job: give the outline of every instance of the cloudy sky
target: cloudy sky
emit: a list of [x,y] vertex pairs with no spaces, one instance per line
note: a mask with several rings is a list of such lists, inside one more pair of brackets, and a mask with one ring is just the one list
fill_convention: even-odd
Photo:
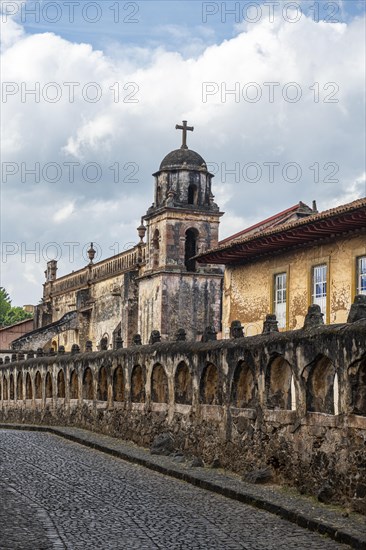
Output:
[[309,204],[316,198],[319,211],[366,195],[364,106],[365,60],[365,2],[359,0],[272,2],[127,1],[25,1],[2,1],[2,74],[1,283],[13,297],[13,305],[36,303],[41,299],[46,261],[58,255],[60,276],[85,265],[85,252],[91,240],[96,243],[100,260],[131,246],[137,239],[136,228],[153,199],[153,174],[165,155],[180,145],[180,134],[173,128],[185,118],[195,128],[187,144],[203,156],[214,174],[215,199],[225,213],[221,225],[221,239],[302,200]]

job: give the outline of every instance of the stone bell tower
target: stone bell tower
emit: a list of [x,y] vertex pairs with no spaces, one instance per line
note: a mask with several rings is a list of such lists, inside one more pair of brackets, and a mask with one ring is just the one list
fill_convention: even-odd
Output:
[[152,330],[160,330],[163,339],[173,339],[177,330],[182,328],[186,331],[188,339],[197,339],[208,325],[213,325],[216,331],[220,331],[222,270],[216,266],[199,266],[193,258],[197,254],[216,246],[218,242],[219,219],[222,214],[215,203],[211,188],[213,175],[208,172],[206,163],[200,155],[187,147],[187,131],[193,131],[193,127],[187,126],[187,122],[183,120],[183,125],[175,128],[183,131],[182,148],[170,152],[163,160],[158,171],[154,174],[155,180],[154,202],[143,218],[146,225],[146,266],[139,280],[139,331],[145,344]]

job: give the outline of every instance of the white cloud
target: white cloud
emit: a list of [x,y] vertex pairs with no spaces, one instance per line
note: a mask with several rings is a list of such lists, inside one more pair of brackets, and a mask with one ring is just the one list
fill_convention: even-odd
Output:
[[5,50],[9,48],[14,44],[24,35],[24,31],[22,27],[12,19],[10,17],[6,23],[2,17],[0,20],[1,47],[2,50]]
[[[167,152],[179,146],[180,138],[173,125],[185,118],[196,127],[193,135],[189,135],[189,145],[218,166],[213,189],[217,203],[228,212],[221,220],[222,236],[241,230],[248,220],[258,220],[298,202],[317,199],[319,209],[325,209],[332,203],[351,199],[366,193],[359,177],[364,168],[364,107],[363,103],[364,59],[364,20],[356,19],[346,24],[324,24],[303,17],[298,24],[260,22],[222,43],[205,47],[205,29],[193,33],[202,48],[191,57],[159,47],[153,50],[120,44],[111,56],[86,44],[72,43],[52,33],[26,35],[21,27],[13,22],[7,23],[2,62],[3,80],[32,88],[39,81],[42,90],[47,82],[56,82],[62,88],[62,99],[56,103],[46,102],[42,96],[37,104],[29,95],[23,103],[19,93],[9,98],[3,106],[3,126],[6,130],[2,153],[4,161],[22,163],[29,167],[35,164],[79,162],[73,182],[65,168],[60,181],[52,183],[42,174],[38,184],[28,175],[22,183],[21,170],[3,186],[3,217],[6,224],[5,240],[34,243],[78,241],[81,247],[92,240],[99,240],[106,258],[116,241],[122,246],[135,241],[137,224],[153,200],[153,173]],[[4,286],[14,289],[24,303],[37,300],[32,277],[44,270],[45,258],[40,258],[40,267],[26,274],[19,263],[19,254],[9,257],[4,269]],[[293,184],[283,179],[282,169],[289,162],[297,163],[302,169],[302,180]],[[79,92],[89,82],[96,82],[103,92],[97,104],[86,101]],[[82,166],[89,162],[99,163],[103,177],[94,183],[82,178]],[[243,99],[245,84],[256,81],[262,92],[262,99],[255,104]],[[284,100],[282,93],[289,82],[296,82],[302,93],[301,101],[294,103]],[[248,163],[259,164],[263,177],[256,183],[242,177]],[[280,162],[274,182],[268,181],[268,170],[263,163]],[[218,92],[202,101],[202,84],[213,83]],[[66,82],[78,82],[73,103],[68,102]],[[170,33],[189,41],[189,30],[171,26]],[[274,103],[269,103],[266,82],[276,82]],[[77,268],[62,257],[59,273]],[[327,162],[339,164],[337,174],[331,179]],[[221,95],[226,86],[228,92],[239,86],[239,96]],[[118,103],[110,87],[118,82],[120,94]],[[314,163],[318,163],[320,182],[314,182]],[[114,182],[115,164],[119,162],[119,181]],[[332,92],[338,103],[323,102]],[[228,172],[239,164],[239,176]],[[26,264],[33,265],[30,254]],[[131,165],[137,174],[131,176]],[[323,89],[330,82],[336,85]]]
[[366,196],[366,172],[362,174],[354,180],[349,182],[349,185],[345,187],[343,191],[329,203],[329,208],[338,206],[358,199]]
[[74,203],[70,203],[60,209],[54,214],[53,219],[56,223],[64,222],[64,221],[68,220],[73,213],[74,211]]

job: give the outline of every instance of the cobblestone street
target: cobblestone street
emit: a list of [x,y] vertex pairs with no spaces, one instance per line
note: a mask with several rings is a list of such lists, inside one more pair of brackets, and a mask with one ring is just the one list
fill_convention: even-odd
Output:
[[237,549],[346,549],[347,547],[303,529],[276,516],[123,461],[48,434],[7,430],[0,430],[0,550],[93,549],[206,549],[232,550]]

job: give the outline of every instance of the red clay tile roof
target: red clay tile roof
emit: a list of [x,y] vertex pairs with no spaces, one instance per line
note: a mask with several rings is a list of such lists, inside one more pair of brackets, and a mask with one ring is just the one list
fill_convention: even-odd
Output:
[[219,242],[219,246],[237,240],[242,236],[246,234],[251,233],[251,234],[256,230],[260,231],[277,225],[285,223],[292,215],[304,207],[309,210],[308,216],[311,212],[311,209],[306,205],[301,202],[285,210],[278,213],[255,224],[239,232],[224,239]]
[[357,229],[366,231],[366,197],[357,200],[284,225],[269,228],[255,234],[245,235],[237,240],[222,244],[217,247],[195,257],[200,263],[223,264],[239,263],[266,254],[275,253],[283,249],[287,249],[294,246],[304,245]]

